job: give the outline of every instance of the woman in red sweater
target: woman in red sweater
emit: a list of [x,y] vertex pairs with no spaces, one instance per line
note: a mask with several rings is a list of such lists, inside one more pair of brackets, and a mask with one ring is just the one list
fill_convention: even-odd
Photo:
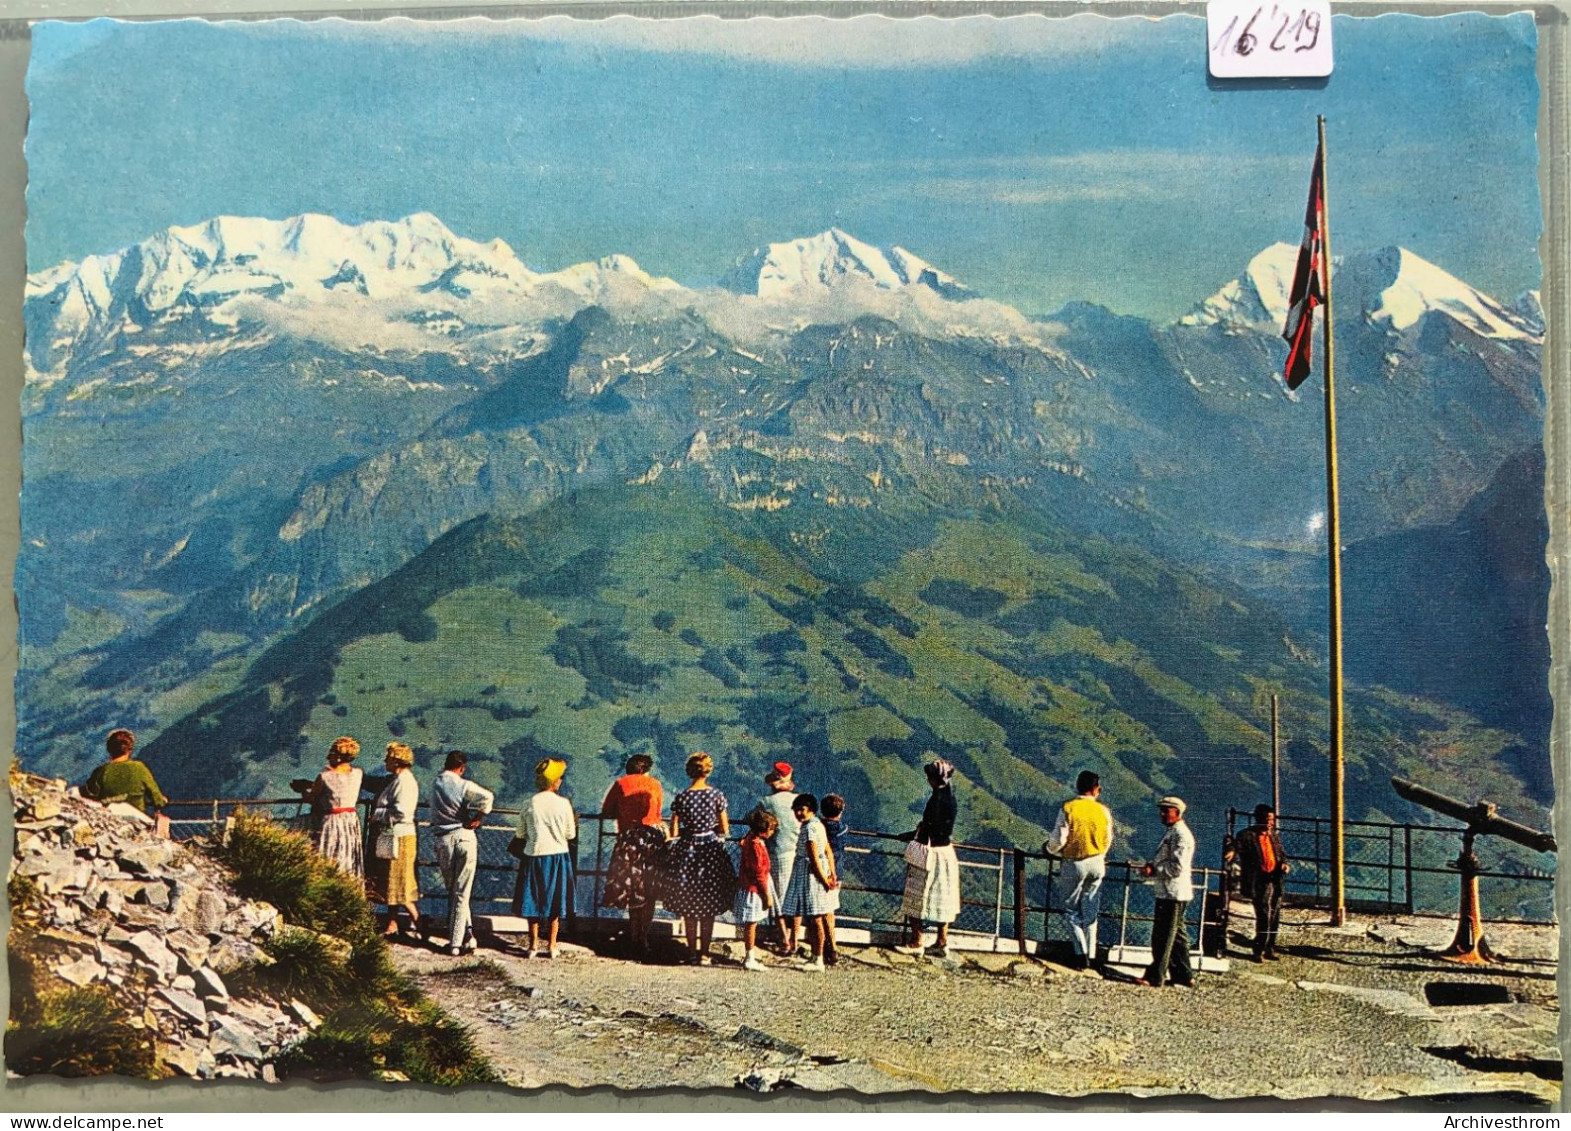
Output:
[[605,906],[625,908],[629,915],[628,941],[639,954],[647,952],[655,907],[658,858],[667,838],[661,819],[663,792],[661,783],[649,774],[654,761],[648,754],[636,753],[627,759],[625,775],[613,782],[602,804],[602,818],[617,820],[618,834],[609,864],[603,902]]

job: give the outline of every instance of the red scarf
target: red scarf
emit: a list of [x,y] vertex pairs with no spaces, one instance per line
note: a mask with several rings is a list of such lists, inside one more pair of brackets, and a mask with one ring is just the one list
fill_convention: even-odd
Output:
[[1259,831],[1256,837],[1261,870],[1264,874],[1273,874],[1277,868],[1276,855],[1273,844],[1273,838],[1268,831]]

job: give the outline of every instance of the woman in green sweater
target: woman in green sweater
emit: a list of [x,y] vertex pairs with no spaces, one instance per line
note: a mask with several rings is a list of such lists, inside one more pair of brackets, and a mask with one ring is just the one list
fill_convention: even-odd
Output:
[[132,732],[125,729],[117,729],[110,733],[105,746],[111,760],[95,769],[81,788],[81,796],[107,804],[117,801],[124,801],[151,815],[169,802],[160,789],[145,763],[131,759],[136,740]]

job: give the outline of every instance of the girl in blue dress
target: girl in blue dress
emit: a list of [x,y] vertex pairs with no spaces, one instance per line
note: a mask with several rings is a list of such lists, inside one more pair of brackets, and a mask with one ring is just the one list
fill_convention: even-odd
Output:
[[782,914],[803,919],[807,927],[812,949],[812,958],[801,967],[809,971],[824,971],[829,918],[839,907],[839,886],[829,842],[823,823],[817,815],[818,801],[813,794],[800,794],[794,799],[793,813],[800,826],[797,856],[792,869],[789,887],[782,900]]

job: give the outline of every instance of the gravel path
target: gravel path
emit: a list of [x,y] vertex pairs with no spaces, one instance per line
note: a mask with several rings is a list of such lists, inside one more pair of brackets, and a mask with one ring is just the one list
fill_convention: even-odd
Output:
[[[802,973],[781,962],[760,974],[720,960],[710,968],[641,965],[575,948],[554,962],[487,950],[479,962],[402,949],[398,959],[440,1004],[468,1024],[505,1079],[516,1086],[570,1085],[855,1089],[865,1092],[926,1090],[1021,1091],[1071,1095],[1105,1092],[1306,1098],[1332,1095],[1378,1099],[1494,1092],[1503,1102],[1553,1102],[1559,1094],[1553,959],[1476,972],[1431,959],[1411,943],[1436,931],[1433,920],[1332,930],[1300,927],[1290,933],[1283,962],[1259,965],[1235,959],[1230,974],[1203,977],[1196,989],[1155,990],[1009,955],[976,955],[940,962],[848,947],[840,967],[824,974]],[[1430,1006],[1423,986],[1438,980],[1500,986],[1512,1000],[1496,1005]],[[1516,936],[1514,953],[1553,952],[1552,931]]]

